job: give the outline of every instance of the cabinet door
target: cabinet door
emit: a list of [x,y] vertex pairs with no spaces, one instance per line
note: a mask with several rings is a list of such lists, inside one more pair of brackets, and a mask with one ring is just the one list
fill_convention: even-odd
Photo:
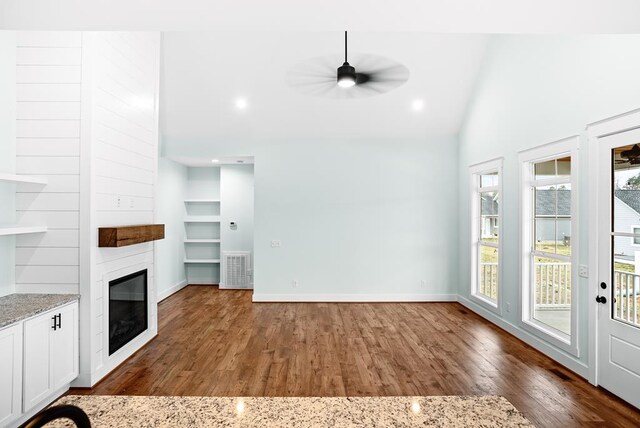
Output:
[[75,303],[58,309],[55,313],[60,314],[59,327],[55,331],[51,331],[52,336],[51,347],[51,360],[53,380],[53,389],[55,390],[74,380],[78,374],[79,363],[78,336],[78,304]]
[[50,311],[24,322],[24,372],[23,393],[24,397],[23,406],[23,411],[27,412],[53,392],[50,358],[50,342],[52,338],[53,328],[54,322],[53,318],[57,311]]
[[0,330],[0,426],[5,426],[21,414],[22,386],[22,323]]

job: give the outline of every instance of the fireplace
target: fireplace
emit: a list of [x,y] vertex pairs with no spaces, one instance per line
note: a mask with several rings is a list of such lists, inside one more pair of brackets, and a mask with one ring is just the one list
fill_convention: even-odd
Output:
[[147,308],[148,296],[147,269],[113,280],[109,282],[109,355],[113,354],[147,329],[148,325],[148,317]]

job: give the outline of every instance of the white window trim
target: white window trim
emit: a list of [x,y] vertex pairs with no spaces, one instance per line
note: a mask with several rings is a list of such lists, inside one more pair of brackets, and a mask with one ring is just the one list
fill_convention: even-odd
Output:
[[[502,184],[503,178],[503,157],[472,165],[469,168],[470,185],[471,229],[471,257],[470,284],[469,295],[471,300],[488,310],[502,317],[503,297],[502,276],[503,264],[502,260],[503,256],[502,244],[504,239],[503,236],[499,235],[498,244],[485,243],[484,245],[498,248],[497,296],[496,303],[477,292],[478,286],[478,256],[480,236],[481,231],[479,230],[480,218],[479,194],[481,188],[483,192],[492,191],[498,192],[500,198],[503,198]],[[480,188],[480,175],[497,172],[498,176],[498,186],[488,186]],[[497,227],[500,235],[502,233],[503,203],[501,202],[498,207],[498,212]]]
[[[579,136],[573,136],[568,138],[523,151],[519,153],[520,175],[520,220],[519,224],[521,241],[520,246],[520,319],[522,328],[546,340],[561,349],[579,358],[578,340],[579,336],[578,315],[579,290],[578,259],[579,240],[578,233],[578,191],[579,163],[578,158]],[[571,241],[572,253],[570,258],[572,283],[571,292],[571,336],[566,334],[538,321],[533,318],[532,307],[531,266],[532,260],[530,256],[534,238],[532,234],[533,217],[532,204],[532,184],[541,185],[550,185],[559,180],[534,180],[532,168],[532,163],[559,158],[567,155],[571,156]]]
[[631,242],[631,246],[636,247],[640,247],[640,243],[635,243],[635,239],[639,237],[640,237],[640,235],[636,234],[635,234],[634,230],[636,229],[640,229],[640,225],[632,225],[630,228],[630,232],[633,236],[630,237]]

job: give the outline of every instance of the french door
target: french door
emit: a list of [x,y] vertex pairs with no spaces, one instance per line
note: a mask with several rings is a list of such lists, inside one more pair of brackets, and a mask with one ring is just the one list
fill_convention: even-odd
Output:
[[596,138],[591,150],[598,150],[591,159],[597,159],[598,201],[598,241],[597,256],[598,260],[597,295],[593,304],[597,305],[597,370],[598,384],[624,399],[635,406],[640,408],[640,113],[636,113],[635,127],[629,125],[629,116],[625,120],[623,131],[608,130]]

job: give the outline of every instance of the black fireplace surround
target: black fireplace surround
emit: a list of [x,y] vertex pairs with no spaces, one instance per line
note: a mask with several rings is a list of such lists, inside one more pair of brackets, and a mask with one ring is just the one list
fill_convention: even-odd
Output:
[[147,304],[148,300],[147,269],[113,280],[109,282],[109,355],[113,354],[147,329],[148,324]]

